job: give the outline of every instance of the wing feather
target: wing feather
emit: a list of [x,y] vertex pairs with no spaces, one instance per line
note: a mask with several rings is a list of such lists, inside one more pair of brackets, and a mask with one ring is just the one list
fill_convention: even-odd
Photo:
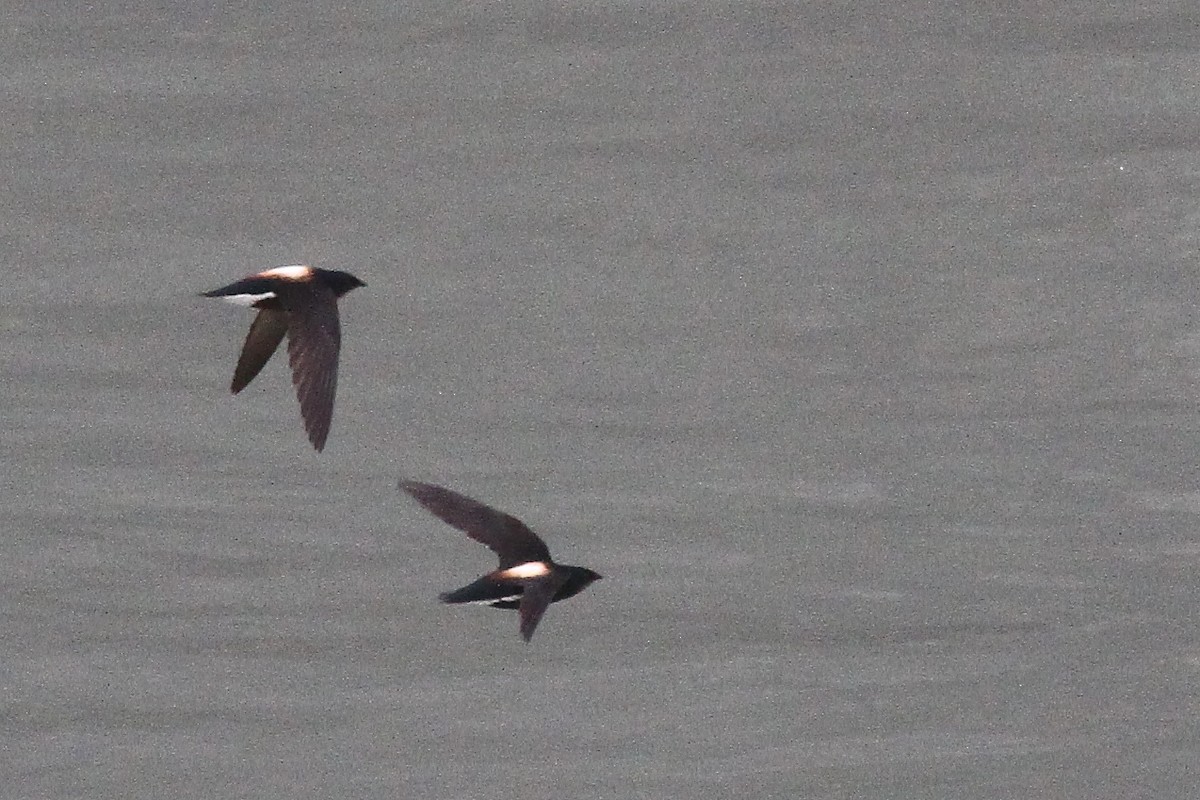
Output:
[[318,451],[323,449],[330,429],[336,390],[340,341],[340,329],[335,295],[327,288],[320,286],[306,286],[304,292],[287,292],[281,296],[287,319],[289,361],[305,427],[311,442]]
[[555,594],[564,581],[563,576],[552,576],[523,582],[524,587],[519,606],[520,632],[527,643],[531,638],[541,618],[552,601]]
[[261,309],[255,318],[249,330],[239,358],[231,384],[231,390],[234,394],[238,393],[248,385],[269,360],[278,347],[288,328],[286,315],[278,310]]
[[550,554],[544,542],[519,519],[451,490],[435,485],[406,480],[400,482],[400,488],[412,496],[434,515],[491,549],[499,558],[500,570],[530,562],[550,562]]

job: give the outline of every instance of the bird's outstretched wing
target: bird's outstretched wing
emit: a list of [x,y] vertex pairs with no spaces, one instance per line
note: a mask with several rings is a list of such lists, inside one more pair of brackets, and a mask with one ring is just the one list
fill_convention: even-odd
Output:
[[523,591],[518,609],[520,622],[520,632],[525,641],[530,641],[535,629],[547,608],[553,600],[555,594],[565,580],[564,578],[552,575],[524,582]]
[[231,386],[231,391],[236,394],[246,387],[261,370],[273,354],[282,340],[287,330],[287,317],[283,312],[271,309],[261,309],[255,318],[249,330],[236,367]]
[[293,380],[306,430],[313,445],[318,451],[323,449],[330,429],[337,384],[338,358],[340,347],[340,328],[335,295],[329,289],[319,286],[309,286],[302,292],[289,292],[281,298],[287,319],[288,351]]
[[519,519],[460,494],[436,485],[405,480],[400,482],[400,488],[412,496],[434,515],[491,549],[499,558],[500,570],[530,562],[550,562],[550,554],[544,542]]

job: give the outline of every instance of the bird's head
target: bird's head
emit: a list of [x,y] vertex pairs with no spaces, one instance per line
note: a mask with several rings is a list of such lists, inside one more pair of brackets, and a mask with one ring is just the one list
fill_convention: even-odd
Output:
[[347,272],[335,270],[322,270],[324,280],[339,298],[355,288],[366,287],[365,283],[355,276]]

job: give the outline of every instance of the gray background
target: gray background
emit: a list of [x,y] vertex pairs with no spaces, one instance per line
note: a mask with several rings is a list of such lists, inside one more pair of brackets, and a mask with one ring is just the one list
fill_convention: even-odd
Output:
[[[1200,781],[1197,415],[1200,327],[1195,317],[1200,216],[1200,10],[1190,1],[1107,3],[586,2],[314,5],[252,12],[203,3],[7,4],[0,13],[4,526],[0,549],[0,793],[6,798],[393,798],[1194,797]],[[236,399],[226,389],[251,314],[195,295],[263,268],[300,262],[350,270],[370,284],[344,299],[341,385],[329,448],[320,456],[307,446],[283,358]],[[599,570],[607,579],[548,613],[531,645],[519,641],[514,614],[437,605],[436,595],[493,567],[493,557],[395,491],[401,474],[446,484],[516,513],[546,536],[557,558]]]

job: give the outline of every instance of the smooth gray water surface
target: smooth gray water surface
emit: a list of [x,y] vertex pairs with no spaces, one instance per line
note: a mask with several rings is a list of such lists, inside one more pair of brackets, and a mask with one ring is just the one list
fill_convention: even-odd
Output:
[[[1065,3],[998,11],[995,3],[573,2],[315,4],[258,12],[207,4],[20,4],[0,10],[3,290],[0,297],[5,528],[0,547],[0,793],[6,798],[1192,798],[1200,784],[1200,588],[1198,249],[1200,245],[1200,12],[1189,2]],[[317,455],[306,442],[283,357],[236,398],[226,390],[251,314],[196,295],[256,270],[299,262],[350,270],[369,284],[344,299],[341,383],[328,449]],[[400,475],[446,484],[517,514],[545,536],[558,559],[595,568],[606,580],[549,611],[529,646],[509,612],[439,606],[435,596],[493,567],[493,556],[395,491]]]

